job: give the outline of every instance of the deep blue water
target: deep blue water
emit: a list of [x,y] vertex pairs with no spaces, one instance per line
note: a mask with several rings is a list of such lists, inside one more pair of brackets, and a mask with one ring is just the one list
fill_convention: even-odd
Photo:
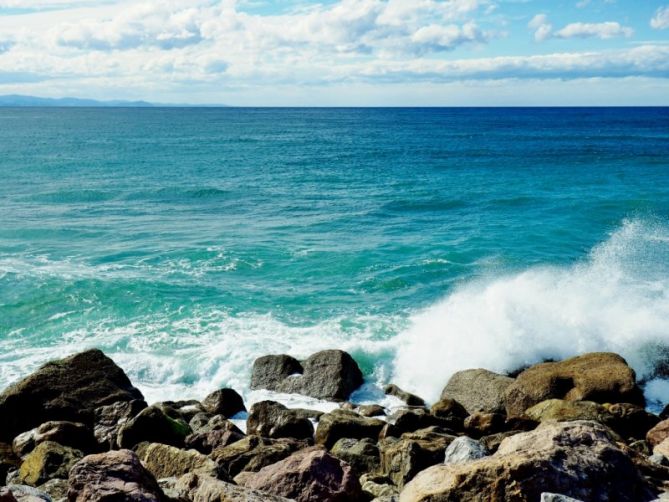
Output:
[[392,379],[428,395],[440,390],[451,371],[473,364],[500,370],[544,357],[568,355],[586,350],[619,350],[643,373],[650,371],[641,355],[669,340],[669,108],[556,109],[3,109],[0,119],[0,385],[7,384],[48,359],[95,345],[110,353],[150,397],[198,394],[222,384],[246,388],[250,362],[261,353],[288,352],[301,356],[323,347],[347,348],[361,361],[370,379]]

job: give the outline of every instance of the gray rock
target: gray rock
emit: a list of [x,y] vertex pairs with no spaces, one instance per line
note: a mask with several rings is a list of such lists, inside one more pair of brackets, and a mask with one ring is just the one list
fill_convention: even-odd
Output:
[[444,464],[461,464],[482,458],[489,455],[489,451],[481,442],[466,436],[462,436],[455,439],[446,449]]
[[142,442],[154,442],[166,444],[179,447],[183,446],[185,438],[191,433],[190,427],[182,420],[176,420],[170,417],[159,407],[155,405],[144,409],[137,416],[133,418],[121,427],[118,434],[118,446],[121,448],[131,448]]
[[291,502],[291,500],[282,497],[232,484],[210,477],[195,473],[191,473],[180,478],[170,487],[169,492],[175,499],[187,501],[210,502]]
[[315,353],[301,363],[294,359],[284,355],[276,356],[265,356],[258,359],[254,362],[252,373],[252,389],[263,388],[280,392],[295,393],[328,400],[343,401],[363,383],[362,373],[354,359],[348,353],[337,350],[328,350]]
[[472,369],[458,372],[453,375],[442,392],[441,399],[453,399],[462,405],[470,415],[476,412],[497,413],[505,413],[504,394],[508,386],[515,381],[512,378],[483,369]]
[[306,417],[301,415],[300,411],[294,411],[279,403],[272,401],[263,401],[253,404],[247,419],[247,434],[255,434],[270,438],[279,438],[312,439],[314,435],[314,427],[311,421]]
[[547,493],[545,492],[541,494],[540,502],[583,502],[580,500],[576,499],[563,495],[552,493]]
[[202,402],[202,407],[204,411],[213,415],[221,415],[226,418],[232,417],[240,412],[246,411],[242,398],[235,390],[228,388],[222,388],[208,395]]
[[[6,487],[12,498],[18,502],[53,502],[50,496],[40,489],[34,487],[23,485],[11,484]],[[7,499],[8,502],[12,499]]]
[[355,473],[359,476],[365,473],[375,472],[379,468],[380,460],[379,449],[375,441],[368,438],[360,439],[342,438],[337,441],[329,452],[334,456],[348,463],[354,469]]

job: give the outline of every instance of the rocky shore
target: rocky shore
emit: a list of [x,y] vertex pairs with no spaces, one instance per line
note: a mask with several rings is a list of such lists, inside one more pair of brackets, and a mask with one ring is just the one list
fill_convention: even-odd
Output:
[[[377,404],[354,405],[347,399],[364,381],[356,361],[347,353],[335,350],[319,352],[300,362],[289,355],[268,355],[254,361],[251,388],[298,394],[340,403],[338,408],[328,413],[306,409],[290,409],[275,401],[260,401],[248,407],[234,389],[219,389],[200,400],[147,403],[119,366],[96,349],[48,363],[0,394],[0,501],[102,501],[201,502],[282,501],[317,502],[372,501],[380,502],[457,501],[634,501],[669,500],[669,409],[658,415],[648,412],[634,372],[620,355],[596,352],[562,361],[537,364],[510,376],[479,369],[457,372],[445,385],[440,400],[428,407],[422,399],[391,384],[384,389],[405,404],[391,410]],[[245,428],[236,426],[233,419],[245,418]]]

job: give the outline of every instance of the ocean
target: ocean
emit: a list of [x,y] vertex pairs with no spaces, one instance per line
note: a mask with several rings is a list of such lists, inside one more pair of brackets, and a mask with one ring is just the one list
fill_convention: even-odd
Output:
[[0,387],[4,387],[49,360],[95,346],[103,350],[123,367],[148,400],[198,398],[221,386],[231,386],[252,400],[248,379],[254,358],[274,352],[302,357],[324,348],[346,349],[359,361],[369,383],[356,399],[379,399],[377,383],[393,382],[430,400],[436,399],[453,371],[478,367],[507,372],[546,359],[557,359],[590,351],[614,351],[623,355],[646,383],[646,397],[660,406],[669,398],[669,284],[669,108],[414,109],[66,108],[0,108]]

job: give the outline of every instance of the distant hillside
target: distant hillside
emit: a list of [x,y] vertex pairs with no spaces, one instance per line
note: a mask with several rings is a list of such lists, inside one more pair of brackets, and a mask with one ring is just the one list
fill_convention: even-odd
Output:
[[152,107],[157,105],[143,101],[124,101],[120,100],[102,101],[69,97],[59,98],[49,98],[19,95],[5,95],[0,97],[0,106],[9,107]]

